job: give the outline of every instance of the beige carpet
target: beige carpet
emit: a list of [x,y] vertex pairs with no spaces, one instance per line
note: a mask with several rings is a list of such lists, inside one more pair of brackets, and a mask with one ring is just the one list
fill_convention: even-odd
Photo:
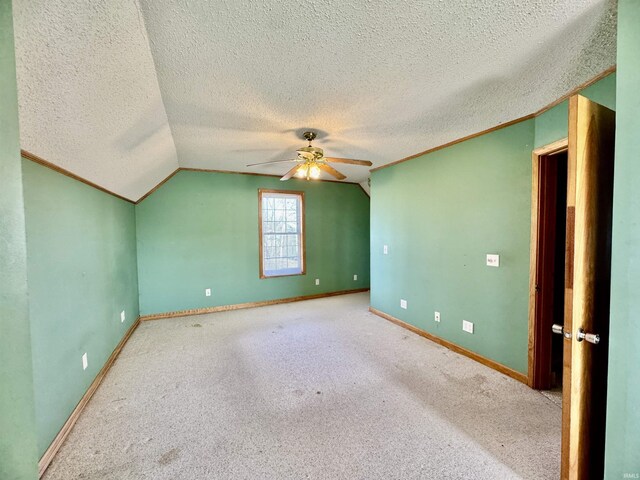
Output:
[[559,478],[560,407],[550,399],[501,374],[439,346],[369,313],[367,293],[246,310],[147,322],[135,332],[46,473],[45,479],[339,479],[462,479]]

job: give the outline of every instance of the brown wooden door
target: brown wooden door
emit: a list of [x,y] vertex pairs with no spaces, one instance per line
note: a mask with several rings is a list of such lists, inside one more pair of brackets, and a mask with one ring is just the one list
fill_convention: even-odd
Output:
[[[609,319],[611,238],[615,121],[614,112],[581,96],[573,96],[569,102],[569,129],[567,215],[567,241],[565,279],[565,331],[571,332],[571,338],[564,339],[562,454],[562,478],[573,479],[603,478]],[[579,341],[580,331],[599,335],[600,342],[594,345],[585,340]]]

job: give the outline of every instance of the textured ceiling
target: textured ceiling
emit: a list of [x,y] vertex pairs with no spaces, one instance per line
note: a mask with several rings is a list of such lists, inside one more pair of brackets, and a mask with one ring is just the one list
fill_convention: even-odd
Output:
[[[255,2],[248,0],[168,0],[50,1],[14,0],[22,140],[23,148],[127,197],[137,198],[179,165],[188,167],[284,174],[287,165],[246,168],[247,163],[292,158],[291,152],[304,144],[299,135],[306,127],[319,131],[317,143],[328,155],[372,160],[378,166],[536,111],[615,63],[615,1],[602,0],[529,0],[416,1],[382,0],[363,2],[324,0]],[[338,166],[353,181],[364,181],[368,175],[368,168]]]
[[137,199],[178,167],[176,151],[164,108],[143,19],[135,2],[131,0],[14,0],[14,27],[15,31],[21,141],[22,148],[112,191],[131,199]]

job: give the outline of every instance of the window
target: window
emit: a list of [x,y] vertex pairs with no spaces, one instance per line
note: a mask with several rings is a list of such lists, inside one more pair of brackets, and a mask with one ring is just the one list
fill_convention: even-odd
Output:
[[262,278],[291,275],[305,275],[304,213],[304,192],[281,191],[260,189],[259,194],[260,276]]

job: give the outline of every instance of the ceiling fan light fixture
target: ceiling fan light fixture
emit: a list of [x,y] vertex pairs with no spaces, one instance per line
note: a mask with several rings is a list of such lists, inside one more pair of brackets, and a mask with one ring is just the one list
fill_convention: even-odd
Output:
[[316,179],[320,178],[321,172],[321,171],[317,164],[314,163],[314,164],[309,167],[309,176],[314,179]]
[[304,165],[301,165],[295,175],[296,177],[300,178],[304,178],[307,176],[308,166]]

